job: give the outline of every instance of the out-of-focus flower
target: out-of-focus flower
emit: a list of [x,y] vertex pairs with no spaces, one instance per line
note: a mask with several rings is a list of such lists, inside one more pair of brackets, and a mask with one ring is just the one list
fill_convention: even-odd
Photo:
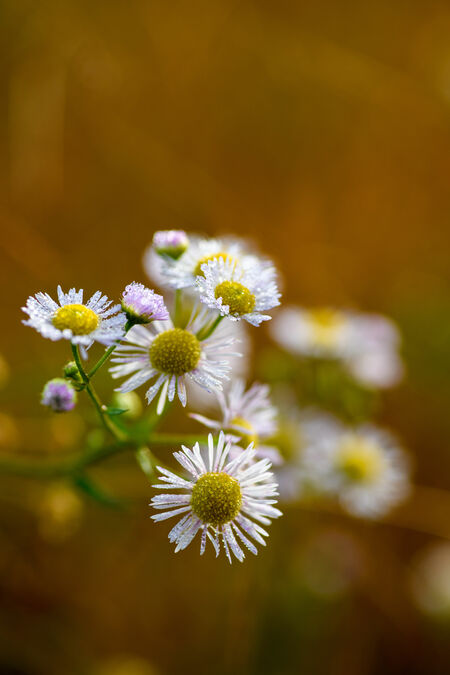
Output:
[[62,339],[67,339],[76,344],[88,347],[95,341],[105,344],[110,344],[123,337],[126,314],[119,313],[120,305],[111,306],[111,301],[99,291],[94,294],[87,303],[83,304],[83,290],[78,291],[71,289],[66,295],[58,285],[58,304],[46,293],[37,293],[35,297],[29,297],[23,311],[31,317],[23,323],[34,328],[45,337],[54,341]]
[[195,289],[196,276],[203,274],[202,266],[210,261],[219,260],[228,261],[234,264],[238,263],[244,268],[249,264],[253,264],[256,260],[255,256],[248,254],[242,241],[235,239],[208,239],[194,236],[189,239],[190,245],[184,254],[176,261],[168,259],[164,260],[161,267],[161,272],[168,286],[178,289],[187,288]]
[[403,373],[403,365],[398,352],[400,340],[398,330],[390,320],[382,316],[343,311],[328,308],[310,309],[291,307],[281,310],[271,325],[272,336],[284,348],[294,354],[305,356],[340,360],[356,380],[365,386],[379,388],[392,386],[400,380]]
[[316,435],[315,441],[308,444],[303,453],[302,461],[306,474],[317,488],[324,493],[336,496],[347,511],[353,515],[368,518],[376,518],[384,515],[395,505],[403,500],[409,492],[409,469],[407,459],[394,437],[386,431],[367,425],[347,429],[337,423],[322,429],[322,433]]
[[264,441],[271,438],[277,432],[277,409],[270,403],[269,386],[255,383],[246,391],[244,381],[238,378],[231,383],[227,391],[217,393],[217,397],[220,408],[220,418],[216,420],[197,414],[189,415],[211,429],[219,430],[223,429],[235,437],[238,443],[246,447],[249,443],[253,442],[255,447],[257,456],[262,457],[267,457],[275,464],[280,464],[282,460],[279,451],[271,444],[266,445]]
[[61,378],[55,378],[46,383],[41,396],[41,404],[49,407],[55,412],[67,412],[71,410],[75,407],[77,400],[77,393],[72,384],[66,380]]
[[135,324],[146,324],[154,320],[168,320],[169,314],[164,302],[164,298],[142,284],[134,282],[126,286],[121,302],[122,308],[126,315],[129,322]]
[[64,483],[55,483],[46,488],[38,510],[38,525],[40,534],[44,539],[53,543],[59,543],[64,541],[71,537],[76,531],[80,525],[84,509],[82,500],[72,488]]
[[447,542],[434,545],[420,552],[413,562],[410,580],[412,593],[415,601],[421,611],[430,616],[448,621],[450,620],[450,544]]
[[176,260],[186,251],[189,246],[189,240],[185,231],[181,230],[166,230],[155,232],[152,244],[155,251],[158,255],[167,256],[175,260]]
[[326,308],[311,310],[293,307],[287,307],[280,311],[271,326],[271,334],[279,344],[292,353],[301,355],[340,358],[349,353],[353,348],[353,336],[350,323],[346,313]]
[[243,319],[256,326],[266,320],[270,320],[271,316],[262,313],[279,305],[280,294],[277,286],[275,268],[269,263],[261,263],[257,262],[244,268],[231,259],[218,258],[202,265],[201,269],[204,275],[197,276],[197,287],[199,292],[200,300],[212,309],[217,309],[222,316],[226,316],[235,321]]
[[153,486],[161,489],[186,490],[187,494],[166,494],[153,497],[151,505],[164,512],[151,517],[157,522],[183,513],[180,521],[174,526],[169,534],[169,540],[176,543],[175,552],[185,549],[197,534],[201,532],[200,554],[204,554],[207,537],[212,543],[218,556],[221,542],[230,564],[232,560],[230,550],[241,563],[245,557],[241,544],[256,555],[258,550],[246,535],[248,535],[260,544],[265,545],[264,537],[269,535],[258,523],[269,525],[270,519],[282,516],[281,512],[273,506],[276,502],[277,486],[270,471],[271,462],[265,458],[254,462],[255,451],[251,445],[236,457],[227,463],[231,442],[225,443],[225,435],[221,431],[216,447],[211,433],[208,438],[208,451],[205,462],[197,442],[191,450],[182,445],[182,450],[173,455],[193,478],[186,480],[159,466],[161,484]]
[[124,393],[118,392],[114,392],[112,400],[113,406],[124,410],[123,416],[130,419],[136,419],[141,415],[143,408],[141,400],[139,396],[133,391]]
[[114,378],[127,376],[133,373],[118,390],[122,392],[132,391],[151,379],[156,378],[156,382],[147,390],[146,397],[149,404],[161,389],[157,410],[161,414],[166,400],[173,401],[176,392],[182,405],[186,406],[186,379],[190,378],[208,391],[216,391],[222,389],[222,380],[227,378],[230,368],[226,357],[236,353],[228,351],[236,341],[231,337],[226,341],[216,338],[214,334],[201,341],[197,336],[209,317],[207,312],[201,311],[193,315],[192,319],[184,329],[174,327],[171,321],[151,323],[148,327],[140,326],[133,327],[126,336],[124,344],[118,347],[112,361],[118,364],[109,370]]
[[283,501],[292,501],[300,498],[304,499],[309,495],[314,495],[317,491],[309,471],[305,470],[303,460],[306,449],[314,446],[322,437],[334,432],[338,424],[333,416],[315,408],[299,410],[289,402],[283,406],[284,412],[278,419],[278,432],[271,440],[277,448],[283,460],[282,466],[276,466],[275,473],[279,486],[280,496]]

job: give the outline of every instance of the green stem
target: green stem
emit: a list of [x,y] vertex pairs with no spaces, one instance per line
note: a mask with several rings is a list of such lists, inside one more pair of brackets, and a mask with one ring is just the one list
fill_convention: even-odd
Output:
[[0,474],[7,474],[40,479],[50,479],[70,475],[78,472],[86,467],[99,462],[107,458],[130,449],[134,449],[135,445],[131,442],[121,442],[116,444],[94,449],[90,449],[83,452],[69,453],[62,457],[54,458],[47,458],[4,456],[0,456]]
[[74,358],[82,379],[85,385],[85,388],[92,401],[105,428],[119,441],[124,440],[124,433],[116,427],[105,413],[106,407],[101,402],[94,388],[90,382],[90,380],[82,365],[78,347],[77,345],[71,344],[72,351]]
[[179,327],[180,321],[180,317],[182,306],[182,290],[176,288],[174,298],[174,310],[173,323],[175,327]]
[[220,323],[225,317],[223,315],[219,315],[208,327],[199,330],[196,337],[200,340],[204,340],[210,337]]
[[[138,442],[127,439],[118,441],[117,443],[99,448],[90,449],[80,453],[69,453],[63,457],[53,458],[19,457],[14,456],[0,455],[0,474],[7,474],[42,479],[55,478],[75,474],[91,465],[102,461],[112,456],[126,451],[134,450],[140,446]],[[148,444],[180,446],[181,444],[194,445],[197,441],[203,444],[207,444],[207,438],[194,435],[156,433],[149,436]]]
[[[99,360],[93,367],[88,374],[89,379],[93,377],[94,375],[103,365],[109,358],[116,348],[119,346],[120,342],[116,343],[108,348],[103,355]],[[129,330],[130,330],[133,325],[133,323],[129,321],[125,324],[125,328],[124,337]]]

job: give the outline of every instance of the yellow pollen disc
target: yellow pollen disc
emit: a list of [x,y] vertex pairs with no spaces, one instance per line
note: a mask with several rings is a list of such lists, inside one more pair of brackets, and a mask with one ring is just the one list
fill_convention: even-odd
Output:
[[68,304],[58,309],[51,321],[55,327],[60,330],[70,329],[74,335],[87,335],[94,331],[99,326],[99,317],[93,310],[81,304]]
[[338,335],[338,333],[345,321],[345,320],[342,314],[331,309],[325,308],[318,308],[320,309],[311,310],[309,313],[315,343],[324,347],[331,347],[335,341]]
[[339,450],[337,461],[337,467],[351,482],[360,483],[370,482],[378,478],[382,472],[385,465],[385,460],[378,447],[375,443],[357,436],[353,437],[343,441]]
[[258,443],[258,436],[255,432],[251,424],[244,419],[239,417],[236,417],[231,420],[231,427],[235,426],[247,430],[248,433],[244,433],[239,429],[230,429],[231,432],[239,434],[242,440],[242,444],[246,447],[253,441],[255,448]]
[[238,481],[234,478],[223,472],[210,472],[201,476],[197,481],[192,489],[191,506],[193,513],[205,523],[210,524],[215,527],[228,523],[236,517],[241,509],[242,499],[241,489]]
[[224,252],[220,252],[207,256],[205,256],[199,260],[195,268],[194,273],[195,276],[204,276],[203,272],[201,268],[203,264],[206,264],[211,261],[221,258],[226,262],[231,261],[237,263],[237,260],[232,256]]
[[229,306],[229,311],[231,315],[240,316],[252,312],[255,306],[255,296],[244,286],[238,282],[232,281],[224,281],[217,286],[215,290],[215,299],[222,298],[223,304]]
[[186,330],[179,328],[174,328],[166,331],[158,335],[154,340],[149,351],[150,361],[153,367],[157,370],[164,373],[180,376],[195,369],[200,359],[201,353],[201,348],[200,343],[194,334]]

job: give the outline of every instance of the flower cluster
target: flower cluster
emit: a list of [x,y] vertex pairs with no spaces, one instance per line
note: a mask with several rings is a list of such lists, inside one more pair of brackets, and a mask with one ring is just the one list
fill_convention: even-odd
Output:
[[[64,377],[49,381],[42,392],[42,404],[57,412],[68,412],[75,407],[78,393],[86,391],[96,409],[105,431],[113,435],[118,448],[135,448],[141,470],[153,476],[156,465],[161,477],[156,489],[169,491],[152,497],[151,505],[159,512],[151,517],[155,522],[180,516],[168,535],[177,552],[186,548],[199,533],[201,555],[210,541],[217,555],[223,550],[229,561],[245,559],[244,550],[257,554],[256,544],[264,545],[268,525],[282,514],[276,505],[279,492],[285,500],[301,500],[311,495],[336,499],[351,515],[370,518],[382,516],[409,492],[408,462],[394,437],[368,423],[346,424],[326,412],[300,407],[294,390],[278,392],[279,406],[274,406],[268,384],[254,383],[247,386],[243,374],[249,371],[248,333],[272,318],[272,312],[280,303],[277,275],[273,262],[259,255],[248,242],[238,239],[189,236],[183,230],[157,231],[143,261],[148,276],[164,291],[164,296],[136,281],[126,285],[119,304],[113,304],[99,291],[83,303],[83,290],[57,291],[58,302],[42,291],[29,299],[23,309],[29,318],[23,322],[51,340],[70,340],[73,359],[63,368]],[[314,360],[326,360],[341,363],[352,378],[372,389],[390,386],[398,380],[403,368],[398,354],[399,338],[395,325],[382,317],[328,309],[312,310],[289,308],[281,310],[272,324],[271,334],[282,347],[295,355]],[[183,435],[173,441],[171,435],[154,432],[165,410],[176,399],[184,406],[195,404],[190,417],[213,432],[189,444]],[[109,360],[109,374],[119,382],[109,406],[103,404],[93,386],[94,375]],[[171,471],[154,457],[152,445],[165,441],[182,446],[173,454],[182,472]],[[95,341],[108,348],[91,368],[82,365]],[[147,417],[135,391],[142,387],[151,412]],[[93,457],[109,455],[105,448]],[[86,454],[74,466],[79,471]]]

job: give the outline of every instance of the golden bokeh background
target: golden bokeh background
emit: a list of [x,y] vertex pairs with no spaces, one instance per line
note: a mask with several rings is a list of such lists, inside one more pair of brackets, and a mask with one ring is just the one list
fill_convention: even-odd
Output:
[[[408,377],[402,386],[387,394],[380,421],[395,428],[411,451],[424,501],[402,507],[397,518],[405,527],[389,524],[369,525],[329,514],[290,509],[272,528],[270,546],[259,557],[233,567],[209,554],[200,560],[196,547],[174,557],[163,527],[153,527],[148,518],[149,485],[130,458],[118,458],[94,473],[113,492],[134,496],[133,507],[124,513],[90,503],[65,486],[2,477],[0,485],[0,675],[144,675],[152,673],[364,675],[399,673],[438,675],[450,671],[449,625],[427,621],[415,608],[410,593],[410,570],[419,551],[450,535],[450,395],[450,4],[444,1],[332,0],[301,1],[213,0],[205,1],[1,0],[0,5],[0,76],[4,91],[0,103],[0,276],[2,291],[0,447],[3,452],[60,453],[77,446],[90,423],[76,411],[62,423],[39,407],[39,391],[68,358],[67,345],[50,343],[19,323],[26,296],[41,290],[53,293],[58,283],[118,297],[126,282],[146,280],[140,259],[155,230],[172,228],[249,237],[274,258],[282,274],[286,302],[332,304],[392,315],[402,330]],[[102,374],[101,389],[109,392],[108,378]],[[167,424],[183,424],[175,414]],[[264,327],[258,341],[268,340]]]

